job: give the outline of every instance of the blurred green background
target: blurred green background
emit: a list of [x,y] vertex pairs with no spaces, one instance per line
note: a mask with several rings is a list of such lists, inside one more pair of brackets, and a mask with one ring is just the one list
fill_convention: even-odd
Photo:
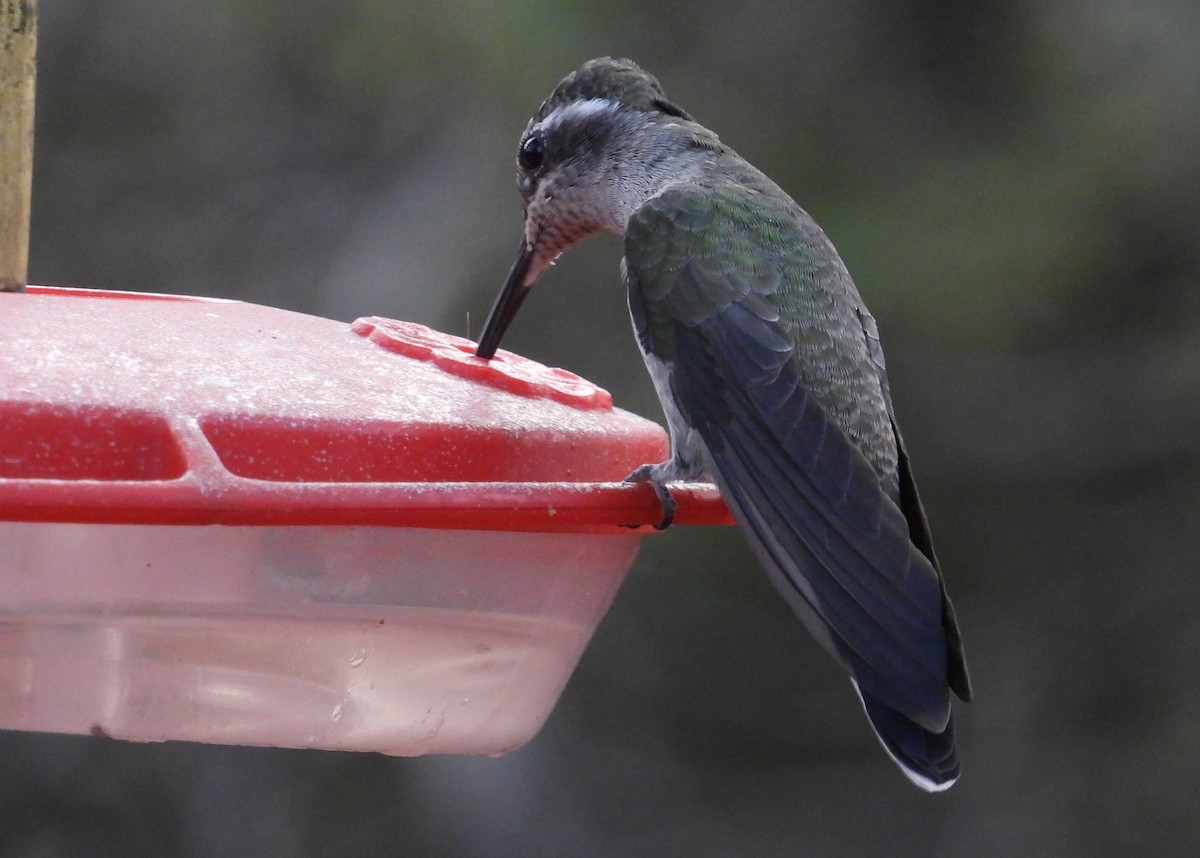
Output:
[[[630,56],[657,75],[673,98],[791,192],[833,237],[882,328],[895,398],[966,640],[978,702],[958,708],[964,777],[948,795],[924,796],[881,753],[843,676],[805,635],[730,529],[679,528],[650,540],[542,734],[527,747],[499,760],[362,755],[189,745],[140,746],[82,737],[0,733],[0,856],[407,856],[1190,855],[1200,851],[1200,125],[1200,3],[1178,0],[961,4],[949,2],[499,2],[41,0],[31,282],[234,297],[347,320],[370,313],[410,319],[455,333],[478,332],[521,233],[513,155],[527,118],[563,75],[593,55]],[[542,279],[504,344],[543,363],[566,367],[610,389],[620,407],[662,419],[629,330],[615,237],[601,237],[572,252]]]

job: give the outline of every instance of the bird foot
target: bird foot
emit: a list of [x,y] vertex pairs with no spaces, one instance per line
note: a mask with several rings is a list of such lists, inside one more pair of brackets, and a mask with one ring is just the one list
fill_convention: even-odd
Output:
[[624,480],[628,483],[649,483],[654,490],[662,508],[663,518],[654,528],[661,531],[667,529],[673,522],[677,508],[677,503],[671,494],[667,486],[667,482],[670,478],[672,462],[655,464],[645,464],[636,469]]

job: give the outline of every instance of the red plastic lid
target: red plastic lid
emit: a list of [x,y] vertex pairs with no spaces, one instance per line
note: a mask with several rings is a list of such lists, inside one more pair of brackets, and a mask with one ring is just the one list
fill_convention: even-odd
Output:
[[[0,520],[214,524],[370,524],[481,529],[594,530],[652,525],[662,514],[651,490],[619,483],[635,466],[665,458],[668,441],[660,426],[613,407],[608,393],[561,369],[551,369],[502,350],[491,362],[473,357],[474,343],[414,324],[378,318],[360,319],[352,325],[242,302],[174,296],[33,287],[26,294],[0,294]],[[680,488],[679,523],[729,523],[728,514],[710,486]]]

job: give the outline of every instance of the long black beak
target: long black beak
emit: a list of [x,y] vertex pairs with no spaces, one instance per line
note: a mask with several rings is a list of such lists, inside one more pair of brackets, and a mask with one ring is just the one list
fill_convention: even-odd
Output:
[[493,357],[503,335],[512,321],[525,297],[531,290],[532,284],[526,285],[525,281],[533,256],[525,240],[522,239],[519,252],[506,281],[489,315],[475,353],[479,357],[489,359]]

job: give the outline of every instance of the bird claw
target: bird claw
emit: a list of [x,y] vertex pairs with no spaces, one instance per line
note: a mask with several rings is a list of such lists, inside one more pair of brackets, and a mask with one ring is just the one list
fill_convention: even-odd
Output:
[[673,522],[677,508],[677,503],[667,486],[667,479],[662,473],[662,465],[646,464],[634,470],[624,481],[628,483],[648,483],[653,489],[662,507],[663,518],[658,524],[654,525],[655,529],[662,531],[668,528]]

